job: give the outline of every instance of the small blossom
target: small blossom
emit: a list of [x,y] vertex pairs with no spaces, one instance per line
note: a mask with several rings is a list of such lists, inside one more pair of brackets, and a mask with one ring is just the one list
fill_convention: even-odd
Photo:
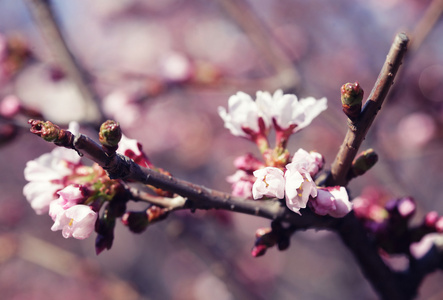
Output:
[[122,134],[120,141],[118,145],[118,150],[117,148],[116,152],[124,155],[134,160],[134,162],[141,166],[146,167],[151,167],[152,165],[145,153],[142,150],[142,145],[135,139],[131,139]]
[[320,215],[324,215],[328,214],[333,217],[338,218],[344,217],[346,215],[351,211],[352,205],[349,201],[348,195],[345,188],[337,186],[335,187],[319,188],[317,197],[312,199],[309,203],[311,207],[315,213]]
[[308,171],[311,176],[312,177],[313,177],[323,168],[324,164],[324,160],[323,156],[319,153],[314,151],[308,152],[300,148],[294,155],[292,159],[292,163],[293,162],[306,165],[305,166],[306,171]]
[[230,97],[228,101],[228,113],[224,107],[219,107],[218,110],[220,117],[225,121],[225,128],[229,129],[234,136],[248,137],[252,134],[264,133],[269,127],[270,122],[265,116],[265,115],[259,108],[256,102],[247,94],[239,91],[237,94]]
[[312,97],[305,98],[298,100],[297,96],[293,94],[283,94],[282,90],[277,90],[272,97],[268,92],[261,92],[257,93],[257,103],[260,99],[261,106],[266,108],[269,112],[276,129],[284,131],[293,128],[292,133],[294,133],[309,125],[315,117],[316,117],[327,108],[327,98],[322,98],[318,100]]
[[264,196],[269,197],[276,197],[280,199],[284,198],[285,180],[283,171],[277,168],[273,167],[265,167],[267,168],[260,169],[253,172],[253,175],[258,178],[253,185],[252,189],[253,199],[260,199]]
[[73,237],[77,239],[84,239],[90,236],[90,234],[94,231],[95,223],[97,219],[97,213],[90,208],[89,206],[85,205],[75,205],[63,211],[63,213],[58,213],[56,218],[55,218],[53,226],[51,228],[52,231],[62,230],[62,235],[66,238]]
[[305,165],[301,164],[297,162],[293,162],[285,166],[287,170],[285,176],[286,181],[285,186],[286,200],[286,204],[288,208],[299,214],[300,209],[305,208],[310,196],[311,197],[317,197],[317,189],[315,183],[309,173],[305,168]]
[[247,172],[241,170],[237,170],[233,175],[229,176],[226,178],[227,182],[231,183],[232,185],[232,195],[239,197],[245,198],[249,199],[253,197],[252,193],[252,189],[253,185],[255,179],[253,175],[247,173]]
[[[26,165],[24,172],[25,178],[29,183],[25,185],[23,192],[26,198],[38,215],[48,212],[50,202],[57,198],[56,192],[64,187],[63,180],[66,176],[73,174],[73,163],[77,163],[80,157],[73,151],[68,149],[56,148],[51,153],[47,153],[34,160],[29,161]],[[74,158],[72,155],[74,153]]]

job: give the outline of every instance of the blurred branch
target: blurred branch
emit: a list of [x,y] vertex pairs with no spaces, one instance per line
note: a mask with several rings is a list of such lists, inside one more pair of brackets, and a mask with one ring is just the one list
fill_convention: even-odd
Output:
[[359,148],[383,103],[387,94],[393,83],[394,78],[402,62],[402,60],[406,52],[409,39],[404,33],[400,33],[396,37],[388,54],[385,62],[374,86],[363,108],[361,113],[355,122],[348,120],[348,131],[337,155],[331,167],[331,171],[326,180],[326,185],[331,186],[337,185],[344,186],[348,183],[347,175]]
[[443,0],[434,0],[430,5],[426,11],[424,15],[420,20],[420,21],[415,28],[412,34],[412,37],[410,51],[415,51],[418,49],[434,27],[439,19],[443,13]]
[[59,66],[69,77],[75,84],[83,99],[85,106],[84,114],[87,121],[93,122],[99,124],[104,119],[104,115],[99,104],[99,98],[88,84],[86,79],[86,72],[83,70],[70,51],[61,33],[53,13],[50,2],[49,0],[25,0],[26,3],[45,39],[50,50],[54,56]]
[[267,78],[266,82],[269,82],[269,86],[277,86],[282,87],[285,89],[294,89],[298,90],[300,87],[300,76],[294,66],[293,63],[278,41],[274,37],[267,26],[254,13],[252,8],[245,0],[218,0],[220,5],[247,35],[252,42],[257,48],[260,53],[273,68],[276,73],[272,78]]

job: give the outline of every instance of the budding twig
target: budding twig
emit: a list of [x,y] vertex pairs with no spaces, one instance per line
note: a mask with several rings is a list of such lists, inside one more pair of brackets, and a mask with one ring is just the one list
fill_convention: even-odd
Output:
[[348,131],[337,155],[331,167],[331,171],[326,181],[326,186],[333,186],[338,185],[343,186],[347,185],[348,181],[347,175],[351,167],[353,161],[359,149],[359,148],[383,103],[388,92],[393,83],[394,78],[402,62],[402,60],[406,52],[409,39],[404,33],[400,33],[396,37],[388,54],[385,62],[374,86],[366,102],[360,115],[356,121],[350,121]]

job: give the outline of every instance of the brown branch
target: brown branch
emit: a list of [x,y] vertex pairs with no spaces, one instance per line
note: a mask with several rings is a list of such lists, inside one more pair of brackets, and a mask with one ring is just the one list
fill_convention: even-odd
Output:
[[354,122],[348,120],[349,127],[347,133],[338,153],[331,167],[331,171],[326,181],[326,185],[330,186],[337,185],[346,186],[348,181],[347,175],[351,167],[353,161],[359,149],[359,148],[383,103],[388,92],[393,83],[394,78],[402,62],[402,60],[406,52],[409,39],[404,33],[400,33],[396,37],[388,54],[385,62],[374,86],[368,98],[358,119]]
[[85,120],[94,123],[99,123],[104,120],[104,115],[99,104],[99,98],[88,84],[86,80],[85,72],[80,66],[70,51],[59,29],[59,27],[55,19],[49,0],[26,0],[26,3],[44,37],[51,52],[54,56],[57,63],[73,82],[76,86],[82,97],[84,102],[84,108]]
[[337,219],[317,215],[306,209],[301,216],[290,211],[284,204],[277,200],[255,201],[232,196],[230,194],[214,190],[160,173],[155,170],[141,167],[132,160],[120,154],[109,155],[96,143],[85,135],[80,134],[75,137],[72,148],[83,154],[86,157],[97,163],[106,170],[111,178],[116,179],[121,179],[130,182],[138,182],[149,185],[172,192],[188,199],[187,200],[184,208],[191,209],[222,209],[261,217],[273,220],[279,220],[287,222],[299,229],[314,228],[322,229],[333,228],[337,224]]

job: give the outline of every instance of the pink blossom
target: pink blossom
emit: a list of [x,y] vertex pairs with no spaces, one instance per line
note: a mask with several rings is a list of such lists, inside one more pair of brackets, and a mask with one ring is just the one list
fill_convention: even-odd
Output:
[[311,197],[317,197],[317,188],[315,183],[309,173],[306,169],[304,164],[296,162],[291,163],[286,165],[287,170],[285,174],[286,184],[285,182],[286,204],[288,208],[299,214],[300,209],[305,208],[310,196]]
[[323,215],[329,214],[331,216],[337,218],[343,217],[349,213],[352,209],[352,205],[349,201],[348,195],[345,188],[337,186],[333,187],[319,188],[317,197],[312,199],[310,202],[310,206],[316,214]]
[[291,161],[299,164],[303,164],[305,169],[309,172],[312,178],[313,177],[323,168],[324,164],[324,160],[323,156],[319,153],[314,151],[308,152],[300,148],[294,155]]
[[230,183],[232,184],[232,195],[239,197],[248,198],[252,198],[252,189],[255,178],[250,174],[244,171],[240,170],[236,171],[233,175],[227,177],[226,180]]
[[97,213],[90,208],[88,205],[75,205],[65,210],[61,211],[57,214],[52,227],[51,228],[52,231],[62,230],[62,235],[66,238],[73,237],[77,239],[84,239],[90,236],[94,229],[97,218]]
[[[52,151],[42,155],[36,159],[27,162],[24,172],[24,177],[29,183],[24,186],[23,193],[26,198],[38,215],[48,212],[50,203],[57,198],[56,192],[64,187],[64,178],[74,173],[74,169],[80,164],[80,157],[75,151],[64,148],[56,148]],[[69,130],[74,134],[78,134],[78,123],[72,121],[69,126]]]
[[[224,107],[219,107],[218,110],[220,117],[225,121],[225,128],[229,129],[234,136],[249,137],[250,132],[257,133],[265,131],[269,128],[270,123],[263,112],[259,108],[256,102],[247,94],[239,91],[237,94],[230,97],[228,101],[228,107],[229,111],[228,113]],[[260,119],[265,124],[260,124]],[[261,128],[263,126],[266,128]]]
[[238,169],[251,172],[264,167],[264,164],[250,153],[248,153],[248,154],[237,157],[234,161],[234,166]]
[[263,196],[268,197],[276,197],[280,199],[284,198],[285,186],[285,180],[283,171],[277,168],[273,167],[265,167],[267,168],[260,169],[253,172],[253,175],[258,178],[253,185],[252,189],[253,199],[261,199]]
[[126,156],[132,159],[138,164],[144,167],[148,167],[152,166],[148,158],[142,150],[142,145],[135,139],[131,139],[122,134],[122,136],[120,142],[119,141],[117,152]]
[[293,94],[283,94],[282,90],[277,90],[272,96],[267,92],[257,92],[257,103],[260,99],[263,107],[266,107],[268,116],[272,119],[277,130],[286,130],[291,127],[294,133],[309,125],[315,117],[316,117],[327,108],[327,98],[322,98],[318,100],[312,97],[305,98],[298,100],[297,96]]
[[67,209],[76,205],[82,202],[85,198],[83,191],[81,187],[77,185],[69,185],[57,192],[59,199],[55,200],[50,203],[49,214],[52,218],[54,220]]
[[[25,178],[29,183],[24,186],[23,192],[26,198],[30,203],[32,208],[36,211],[37,214],[42,214],[48,211],[50,202],[56,198],[56,192],[64,187],[63,180],[66,176],[73,174],[72,161],[76,161],[71,156],[72,152],[78,157],[79,157],[74,151],[66,149],[56,148],[51,153],[47,153],[34,160],[27,162],[24,172]],[[67,159],[63,159],[65,154]]]

